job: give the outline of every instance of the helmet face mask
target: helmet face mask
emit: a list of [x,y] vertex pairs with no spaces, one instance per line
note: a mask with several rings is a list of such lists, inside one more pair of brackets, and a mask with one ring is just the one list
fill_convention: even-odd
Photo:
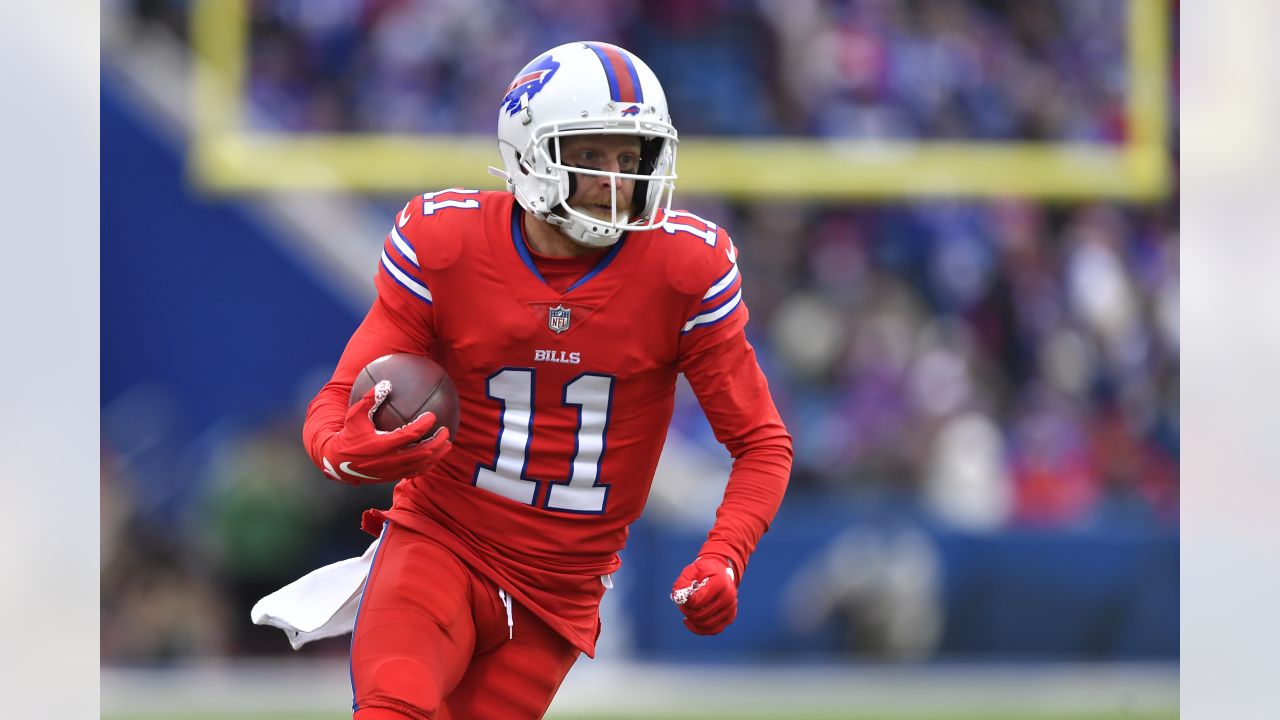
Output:
[[[669,209],[674,191],[677,134],[667,115],[665,96],[656,77],[643,62],[623,49],[601,43],[569,43],[541,55],[519,72],[499,110],[499,149],[503,158],[508,186],[526,212],[553,225],[575,242],[595,248],[615,244],[624,231],[651,229],[658,224],[658,210]],[[639,167],[631,174],[566,165],[560,144],[566,137],[620,135],[640,138],[641,148]],[[610,218],[600,219],[568,204],[575,186],[575,176],[608,176],[613,180]],[[618,186],[621,181],[634,181],[632,203],[624,207],[619,204]]]

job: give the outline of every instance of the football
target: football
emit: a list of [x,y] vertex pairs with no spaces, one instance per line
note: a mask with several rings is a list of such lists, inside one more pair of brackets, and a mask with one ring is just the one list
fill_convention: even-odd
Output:
[[349,402],[353,404],[362,397],[378,382],[385,379],[391,382],[391,391],[388,397],[373,415],[374,424],[379,430],[390,431],[402,427],[426,412],[433,412],[438,420],[426,435],[431,435],[441,426],[449,428],[451,438],[456,436],[460,416],[459,398],[454,384],[444,369],[428,357],[403,352],[381,357],[369,363],[357,376],[353,384]]

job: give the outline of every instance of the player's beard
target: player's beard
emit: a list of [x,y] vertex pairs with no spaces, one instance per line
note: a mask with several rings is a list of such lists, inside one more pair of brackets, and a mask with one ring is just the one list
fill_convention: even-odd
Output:
[[576,208],[580,211],[597,219],[607,222],[624,225],[629,221],[629,213],[624,210],[618,211],[616,221],[611,211],[594,206],[589,206],[586,208]]
[[[601,197],[581,204],[572,205],[578,210],[606,222],[615,222],[612,215],[613,208],[612,204],[613,200],[610,194],[605,194]],[[620,187],[616,194],[617,208],[617,224],[625,224],[629,218],[633,189],[629,192],[624,192]]]

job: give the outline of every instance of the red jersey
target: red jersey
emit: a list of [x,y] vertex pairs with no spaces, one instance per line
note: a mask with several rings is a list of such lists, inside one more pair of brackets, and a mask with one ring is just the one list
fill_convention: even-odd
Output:
[[628,233],[562,293],[543,280],[523,238],[522,211],[511,194],[454,189],[415,198],[403,209],[387,238],[375,282],[378,298],[347,346],[333,377],[310,406],[303,436],[312,457],[320,466],[325,444],[342,426],[352,382],[365,363],[391,352],[429,354],[449,372],[461,399],[461,422],[451,450],[427,473],[398,483],[391,511],[374,515],[413,527],[443,544],[492,579],[587,654],[594,654],[602,576],[616,570],[629,527],[644,507],[671,417],[678,372],[686,375],[718,437],[736,459],[724,500],[702,552],[723,555],[741,572],[780,504],[790,470],[791,444],[743,331],[747,318],[733,243],[722,229],[689,213],[670,212],[656,230]]

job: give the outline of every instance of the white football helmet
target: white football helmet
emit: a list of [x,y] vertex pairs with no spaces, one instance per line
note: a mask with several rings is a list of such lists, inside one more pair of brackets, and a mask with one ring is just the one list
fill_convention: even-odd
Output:
[[[560,228],[571,240],[590,247],[604,247],[616,243],[624,231],[655,228],[658,209],[668,210],[674,191],[677,133],[670,121],[665,95],[656,75],[637,56],[617,46],[596,42],[576,42],[558,46],[534,59],[515,76],[501,104],[498,117],[499,150],[506,170],[494,172],[502,176],[522,207],[532,215]],[[642,141],[640,165],[635,174],[572,167],[563,163],[559,140],[567,136],[598,134],[637,135]],[[567,204],[575,189],[573,173],[610,176],[614,181],[611,220],[598,219]],[[616,180],[634,179],[635,187],[631,207],[619,207]]]

